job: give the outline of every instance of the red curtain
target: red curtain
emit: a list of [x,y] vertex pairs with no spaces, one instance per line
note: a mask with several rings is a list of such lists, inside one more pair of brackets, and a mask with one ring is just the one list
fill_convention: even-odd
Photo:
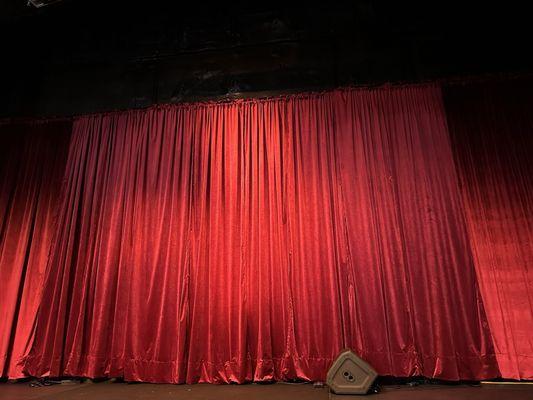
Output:
[[465,207],[465,211],[475,263],[502,376],[517,379],[533,379],[533,137],[533,82],[521,80],[514,82],[507,82],[448,87],[445,93],[446,105]]
[[15,378],[23,377],[23,361],[31,346],[36,312],[39,307],[43,277],[54,227],[54,215],[57,207],[62,178],[64,171],[69,137],[71,129],[70,123],[13,124],[0,126],[0,301],[0,375]]
[[477,285],[440,93],[435,85],[371,90],[347,90],[274,99],[158,107],[153,109],[82,117],[75,120],[58,220],[60,227],[52,245],[34,344],[25,366],[31,375],[122,376],[129,380],[156,382],[237,382],[295,378],[322,379],[339,350],[350,346],[382,374],[399,376],[422,375],[447,379],[480,379],[499,375]]

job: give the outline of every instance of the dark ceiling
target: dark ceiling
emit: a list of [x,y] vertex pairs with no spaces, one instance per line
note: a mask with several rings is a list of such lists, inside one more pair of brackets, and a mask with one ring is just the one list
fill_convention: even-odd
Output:
[[374,0],[342,2],[331,1],[304,5],[288,2],[227,1],[213,5],[199,0],[188,5],[154,1],[140,4],[123,1],[71,0],[38,9],[27,6],[25,0],[0,2],[0,27],[3,71],[0,79],[3,89],[0,114],[4,116],[66,115],[113,109],[141,107],[156,103],[234,96],[262,95],[297,90],[311,90],[354,84],[379,84],[384,82],[417,81],[446,77],[493,74],[526,73],[532,71],[531,52],[532,31],[528,13],[501,2],[496,6],[481,6],[427,1],[424,5]]

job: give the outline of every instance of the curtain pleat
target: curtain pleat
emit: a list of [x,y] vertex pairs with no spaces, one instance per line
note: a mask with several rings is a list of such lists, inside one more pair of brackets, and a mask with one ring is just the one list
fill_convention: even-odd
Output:
[[511,82],[475,84],[447,87],[445,93],[445,100],[454,152],[461,183],[461,189],[472,250],[497,357],[502,376],[515,379],[533,379],[533,136],[533,84],[529,79]]
[[42,290],[42,285],[50,246],[55,230],[55,217],[60,198],[61,184],[65,166],[71,124],[63,122],[49,123],[19,124],[4,124],[0,126],[0,376],[8,376],[14,379],[24,377],[23,364],[32,344],[36,314],[39,307]]

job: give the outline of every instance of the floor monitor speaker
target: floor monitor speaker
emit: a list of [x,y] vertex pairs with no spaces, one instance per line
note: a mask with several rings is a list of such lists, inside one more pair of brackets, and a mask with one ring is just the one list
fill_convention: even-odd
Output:
[[327,384],[332,392],[336,394],[367,394],[371,388],[377,376],[376,371],[368,364],[350,350],[343,350],[339,355],[330,368],[327,375]]

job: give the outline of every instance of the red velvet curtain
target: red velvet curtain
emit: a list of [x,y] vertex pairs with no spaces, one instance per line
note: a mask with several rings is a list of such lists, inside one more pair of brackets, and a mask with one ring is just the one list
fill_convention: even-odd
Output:
[[23,369],[24,357],[31,348],[35,318],[41,297],[42,283],[50,245],[54,230],[54,215],[58,205],[61,182],[64,172],[69,137],[71,129],[70,123],[5,124],[0,127],[0,376],[19,378],[24,376]]
[[475,263],[502,376],[517,379],[533,379],[533,113],[533,82],[521,80],[513,82],[488,83],[448,87],[445,93],[446,106],[465,206],[465,211]]
[[418,375],[448,379],[480,379],[499,375],[473,266],[440,92],[434,85],[370,90],[348,90],[267,100],[160,107],[148,110],[81,117],[75,120],[58,220],[59,228],[51,249],[44,292],[32,351],[26,361],[27,372],[34,375],[123,376],[127,379],[157,382],[236,382],[300,378],[321,380],[340,349],[350,346],[382,374],[399,376]]

